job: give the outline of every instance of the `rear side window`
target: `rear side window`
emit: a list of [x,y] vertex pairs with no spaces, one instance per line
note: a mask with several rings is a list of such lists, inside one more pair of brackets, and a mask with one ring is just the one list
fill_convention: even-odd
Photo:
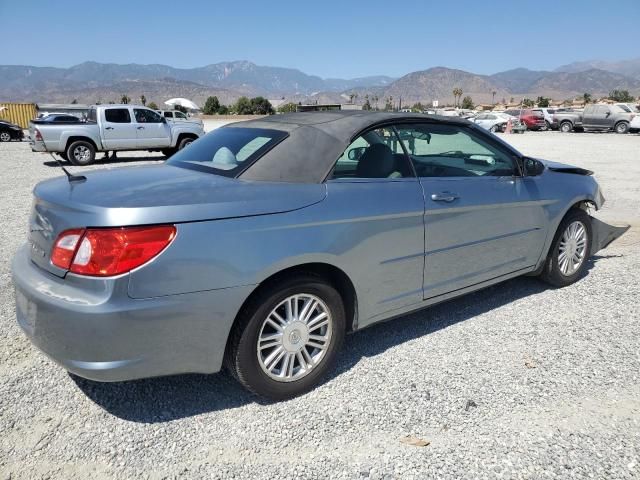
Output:
[[265,153],[287,137],[289,133],[279,130],[251,128],[221,127],[213,131],[172,156],[167,163],[174,166],[207,172],[230,177],[235,177],[257,160]]
[[171,118],[173,117],[172,112],[169,112],[165,111],[164,113],[164,117],[167,118]]
[[134,113],[137,123],[161,123],[162,117],[154,111],[146,109],[134,109]]
[[124,108],[111,108],[105,110],[105,121],[112,123],[131,123],[131,118],[128,109]]

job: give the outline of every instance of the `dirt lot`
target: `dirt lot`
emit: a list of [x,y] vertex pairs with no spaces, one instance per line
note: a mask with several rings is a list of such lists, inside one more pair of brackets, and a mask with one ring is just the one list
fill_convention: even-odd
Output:
[[[640,478],[640,135],[534,133],[504,137],[525,154],[574,164],[594,170],[608,200],[599,218],[632,224],[632,231],[591,260],[587,277],[565,289],[552,289],[532,278],[520,278],[349,336],[335,369],[325,383],[305,396],[283,403],[262,403],[239,388],[227,375],[192,375],[104,385],[72,377],[32,347],[17,326],[9,267],[12,254],[25,241],[32,188],[38,181],[61,174],[45,155],[31,153],[26,143],[0,144],[0,195],[3,231],[0,246],[0,479],[69,478],[417,478]],[[111,168],[160,160],[140,154],[90,168]],[[427,447],[408,446],[399,441],[409,434],[431,442]]]

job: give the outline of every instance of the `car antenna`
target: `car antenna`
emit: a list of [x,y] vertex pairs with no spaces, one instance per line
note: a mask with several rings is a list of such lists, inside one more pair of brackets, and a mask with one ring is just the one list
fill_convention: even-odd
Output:
[[83,182],[87,180],[86,176],[80,175],[76,175],[72,174],[67,170],[59,159],[55,157],[53,153],[49,151],[43,137],[42,139],[43,145],[46,152],[50,154],[53,159],[66,175],[68,179],[69,183],[79,182]]

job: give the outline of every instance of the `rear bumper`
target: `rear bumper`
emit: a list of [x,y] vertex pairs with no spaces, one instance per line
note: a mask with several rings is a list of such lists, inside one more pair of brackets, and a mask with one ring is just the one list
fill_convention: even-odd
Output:
[[85,378],[100,381],[119,381],[182,373],[213,373],[220,370],[228,335],[236,313],[253,287],[240,287],[179,295],[174,295],[144,299],[132,299],[127,296],[128,276],[111,279],[90,279],[69,275],[64,279],[51,275],[31,262],[27,248],[23,247],[15,256],[12,263],[12,276],[15,288],[17,321],[32,343],[48,356],[69,371]]

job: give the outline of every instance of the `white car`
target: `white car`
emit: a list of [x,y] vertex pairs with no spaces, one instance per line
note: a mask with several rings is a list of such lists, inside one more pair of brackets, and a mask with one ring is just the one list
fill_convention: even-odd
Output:
[[632,133],[636,133],[640,132],[640,114],[633,117],[629,125],[629,132]]
[[157,112],[169,121],[174,122],[191,122],[199,124],[201,126],[203,126],[203,122],[202,119],[189,116],[182,112],[175,110],[157,110]]
[[486,113],[481,113],[471,120],[472,121],[481,127],[492,132],[504,132],[508,121],[510,118],[512,122],[517,121],[517,118],[504,113],[494,112],[488,112]]

